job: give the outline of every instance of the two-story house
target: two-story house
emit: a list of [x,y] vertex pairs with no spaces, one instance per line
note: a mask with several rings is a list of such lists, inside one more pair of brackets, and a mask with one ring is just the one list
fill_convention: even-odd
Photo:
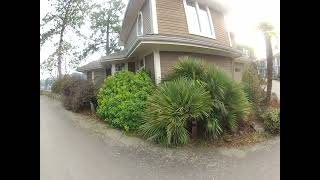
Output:
[[243,71],[243,66],[244,60],[242,51],[232,47],[230,35],[225,26],[224,14],[226,13],[226,8],[221,4],[214,0],[129,0],[124,17],[120,34],[120,39],[121,43],[124,47],[123,51],[103,57],[79,68],[77,70],[87,74],[88,79],[95,81],[99,79],[104,79],[106,76],[111,75],[118,71],[126,70],[135,72],[143,68],[150,72],[152,77],[157,84],[168,74],[173,66],[178,60],[179,57],[186,56],[191,56],[203,59],[210,64],[213,64],[225,71],[231,77],[237,80],[241,80],[241,71]]

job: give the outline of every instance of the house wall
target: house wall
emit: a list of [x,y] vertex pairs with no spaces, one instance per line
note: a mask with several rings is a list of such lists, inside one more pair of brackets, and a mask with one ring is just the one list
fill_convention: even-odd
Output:
[[210,10],[211,15],[215,32],[216,39],[208,38],[196,35],[189,34],[186,15],[183,3],[183,0],[156,0],[157,17],[159,34],[177,35],[203,40],[207,40],[213,42],[219,43],[230,47],[228,33],[226,30],[225,25],[224,18],[223,14],[211,9]]
[[[150,0],[146,0],[140,11],[136,13],[142,12],[143,20],[143,35],[150,34],[154,33],[153,32],[152,27],[152,18],[150,4]],[[131,29],[128,37],[127,42],[126,42],[124,47],[126,48],[131,47],[132,44],[137,37],[137,19],[136,17],[134,24]]]
[[173,66],[178,62],[179,57],[188,56],[189,56],[202,59],[209,64],[212,64],[222,69],[228,75],[232,78],[233,76],[233,61],[231,58],[220,56],[204,54],[193,53],[175,52],[165,52],[161,51],[160,54],[161,75],[161,78],[163,78],[171,71]]
[[234,65],[234,80],[238,81],[239,83],[242,79],[242,77],[244,70],[245,72],[245,65],[246,64],[242,63],[235,62]]
[[150,54],[146,56],[145,57],[145,67],[148,72],[150,72],[151,77],[154,81],[155,80],[155,76],[154,71],[155,73],[154,68],[154,57],[152,52],[151,54]]

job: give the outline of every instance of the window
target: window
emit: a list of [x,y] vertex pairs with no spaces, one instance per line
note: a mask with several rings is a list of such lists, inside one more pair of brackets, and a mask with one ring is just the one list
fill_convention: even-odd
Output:
[[198,34],[196,33],[200,32],[200,28],[198,19],[196,9],[195,3],[188,0],[187,0],[186,5],[186,13],[187,17],[188,25],[189,32],[193,34]]
[[115,72],[123,71],[124,70],[125,64],[123,63],[119,63],[121,64],[116,64],[115,67]]
[[208,37],[212,38],[216,38],[215,37],[211,16],[210,11],[208,7],[200,4],[197,3],[199,2],[194,2],[190,0],[183,0],[184,2],[186,15],[187,17],[187,21],[188,25],[189,33]]
[[143,19],[142,12],[139,12],[139,14],[137,20],[137,35],[139,36],[143,35]]
[[143,58],[143,59],[139,61],[139,70],[146,68],[145,67],[145,58]]
[[236,66],[235,71],[236,72],[241,72],[240,68],[237,68]]

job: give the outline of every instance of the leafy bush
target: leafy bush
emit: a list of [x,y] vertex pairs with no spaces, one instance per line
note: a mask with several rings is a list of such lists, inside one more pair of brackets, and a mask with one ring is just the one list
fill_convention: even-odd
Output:
[[126,71],[122,72],[119,72],[112,76],[110,76],[105,80],[103,85],[98,94],[97,98],[98,106],[97,110],[97,114],[107,122],[114,127],[126,130],[126,131],[133,130],[137,129],[141,123],[142,118],[142,114],[146,106],[145,103],[147,97],[151,92],[154,86],[150,77],[145,71],[141,71],[135,74],[135,73]]
[[228,77],[224,72],[213,66],[205,64],[205,62],[200,59],[189,57],[184,57],[179,59],[179,61],[174,67],[172,73],[165,78],[167,81],[181,77],[192,79],[203,85],[210,93],[212,101],[212,106],[211,111],[209,116],[206,120],[199,123],[200,132],[202,133],[201,135],[208,138],[215,138],[222,134],[225,129],[236,130],[238,121],[243,119],[248,112],[249,108],[249,103],[242,88],[240,84],[237,83]]
[[66,109],[76,112],[83,108],[88,107],[90,106],[90,102],[94,102],[95,100],[95,95],[94,90],[95,92],[94,85],[89,81],[77,77],[70,76],[65,78],[61,85],[61,93],[63,97],[62,101]]
[[72,77],[69,75],[64,75],[63,78],[55,80],[52,85],[51,87],[51,91],[52,93],[61,94],[62,84],[70,78]]
[[273,134],[279,134],[280,132],[280,108],[269,108],[263,115],[262,113],[262,117],[266,130]]
[[[249,65],[249,66],[244,72],[242,76],[242,81],[244,89],[248,96],[249,101],[255,106],[252,107],[256,108],[260,108],[261,105],[266,96],[266,93],[263,88],[264,87],[266,86],[266,82],[263,79],[258,73],[258,71],[255,63],[253,63]],[[255,111],[258,111],[260,109],[255,109]]]
[[156,89],[154,93],[148,98],[147,102],[146,111],[144,115],[144,122],[140,129],[144,137],[157,143],[161,143],[169,146],[172,145],[174,146],[187,143],[189,139],[188,129],[187,128],[193,119],[194,120],[200,121],[209,115],[211,108],[212,100],[208,91],[206,91],[204,87],[189,79],[183,78],[179,78],[176,80],[166,82]]

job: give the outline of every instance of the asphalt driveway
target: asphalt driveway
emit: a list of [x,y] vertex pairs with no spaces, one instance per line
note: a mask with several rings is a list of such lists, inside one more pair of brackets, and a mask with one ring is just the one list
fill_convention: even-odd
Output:
[[[237,149],[215,148],[203,148],[187,147],[171,149],[154,146],[134,146],[135,142],[129,143],[123,143],[108,137],[101,138],[77,126],[71,118],[81,118],[63,109],[60,103],[43,96],[41,96],[40,101],[41,112],[40,117],[41,120],[40,125],[40,174],[41,180],[93,180],[134,179],[138,180],[163,179],[181,179],[185,180],[189,179],[228,180],[276,180],[280,179],[280,138],[278,137],[269,141],[249,147],[245,147]],[[125,136],[121,139],[128,140]]]

